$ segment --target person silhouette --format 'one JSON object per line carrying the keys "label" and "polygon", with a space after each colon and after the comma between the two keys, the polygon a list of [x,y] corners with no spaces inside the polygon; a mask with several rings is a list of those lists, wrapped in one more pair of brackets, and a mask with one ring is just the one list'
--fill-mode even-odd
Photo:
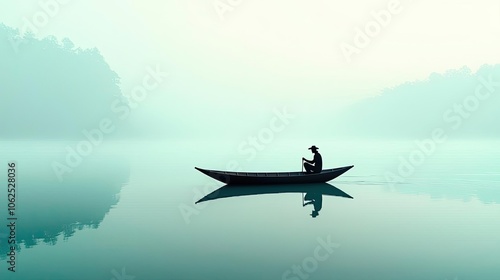
{"label": "person silhouette", "polygon": [[305,201],[308,201],[302,205],[305,206],[310,204],[313,204],[314,208],[312,211],[311,216],[314,218],[318,216],[320,211],[322,207],[322,194],[320,193],[307,193],[304,198]]}
{"label": "person silhouette", "polygon": [[313,160],[308,160],[302,157],[304,169],[306,170],[306,173],[317,173],[321,172],[322,168],[322,158],[318,151],[316,150],[320,149],[314,145],[309,148],[314,155],[314,156]]}

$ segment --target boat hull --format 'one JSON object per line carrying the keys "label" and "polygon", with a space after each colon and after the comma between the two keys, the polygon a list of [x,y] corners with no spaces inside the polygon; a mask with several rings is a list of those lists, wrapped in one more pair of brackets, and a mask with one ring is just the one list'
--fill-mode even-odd
{"label": "boat hull", "polygon": [[329,181],[343,174],[354,166],[343,167],[323,170],[319,173],[291,172],[267,172],[263,173],[259,172],[233,172],[213,170],[210,170],[194,167],[201,172],[217,180],[229,185],[260,185],[264,184],[268,185],[275,184],[299,184],[322,183]]}

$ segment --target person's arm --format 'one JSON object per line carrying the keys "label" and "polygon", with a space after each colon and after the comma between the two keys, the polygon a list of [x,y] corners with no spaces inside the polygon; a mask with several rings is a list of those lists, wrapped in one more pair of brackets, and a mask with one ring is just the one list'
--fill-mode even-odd
{"label": "person's arm", "polygon": [[315,161],[309,160],[308,160],[303,157],[302,160],[308,163],[312,163],[311,164]]}
{"label": "person's arm", "polygon": [[315,164],[316,163],[316,159],[315,161],[316,158],[312,158],[314,159],[310,160],[305,159],[305,161],[311,164]]}

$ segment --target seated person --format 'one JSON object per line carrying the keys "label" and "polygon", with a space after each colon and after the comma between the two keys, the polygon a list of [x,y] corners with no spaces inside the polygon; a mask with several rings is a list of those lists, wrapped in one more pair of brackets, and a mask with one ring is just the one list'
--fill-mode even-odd
{"label": "seated person", "polygon": [[301,159],[304,161],[304,168],[306,171],[306,173],[317,173],[321,172],[322,168],[322,158],[318,151],[317,151],[319,148],[313,145],[313,146],[309,148],[314,155],[314,156],[313,160],[308,160],[304,158]]}

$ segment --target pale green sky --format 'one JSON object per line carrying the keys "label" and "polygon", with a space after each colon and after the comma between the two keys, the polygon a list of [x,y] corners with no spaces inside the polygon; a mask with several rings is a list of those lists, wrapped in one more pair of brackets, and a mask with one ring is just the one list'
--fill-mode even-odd
{"label": "pale green sky", "polygon": [[[97,47],[111,67],[122,79],[122,88],[126,95],[134,85],[140,84],[146,73],[145,66],[157,65],[170,74],[169,81],[141,104],[142,112],[137,118],[168,118],[171,112],[191,113],[221,106],[228,110],[213,109],[214,120],[221,120],[233,111],[251,114],[266,112],[269,116],[272,108],[286,106],[299,113],[311,112],[312,108],[329,110],[365,97],[377,95],[383,89],[410,81],[424,79],[434,72],[442,73],[448,70],[468,66],[474,71],[483,64],[495,64],[500,62],[500,2],[495,0],[391,1],[339,1],[231,0],[181,0],[117,1],[31,0],[1,5],[0,21],[11,27],[26,29],[25,17],[35,24],[39,20],[35,35],[41,37],[53,35],[60,39],[68,37],[79,47]],[[344,43],[356,48],[357,27],[365,30],[368,25],[376,29],[367,43],[348,59],[341,48]],[[374,12],[378,14],[383,10],[392,17],[383,24],[378,23],[374,27]],[[40,3],[58,3],[45,23],[40,13],[49,14]],[[216,5],[229,10],[215,10]]]}

